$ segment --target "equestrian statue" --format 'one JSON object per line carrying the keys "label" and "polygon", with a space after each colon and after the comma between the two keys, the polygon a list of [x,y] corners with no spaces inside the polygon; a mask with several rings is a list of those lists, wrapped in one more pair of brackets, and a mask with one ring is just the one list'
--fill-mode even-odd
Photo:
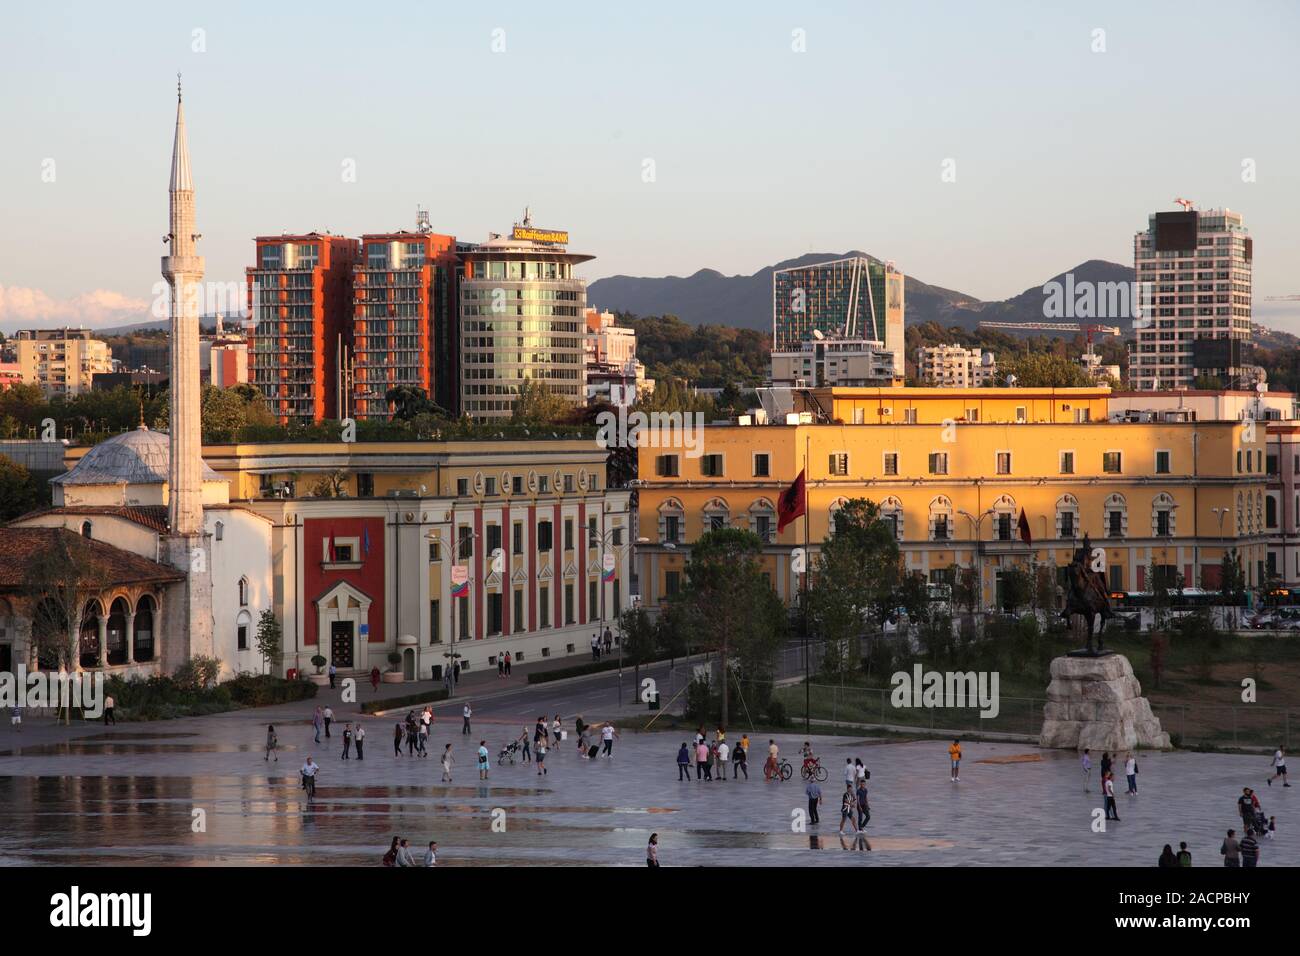
{"label": "equestrian statue", "polygon": [[[1074,552],[1073,559],[1067,570],[1068,589],[1065,596],[1065,605],[1062,616],[1068,626],[1072,626],[1075,614],[1084,618],[1087,626],[1087,648],[1071,652],[1071,656],[1097,656],[1109,652],[1104,650],[1102,636],[1107,620],[1114,616],[1110,604],[1108,592],[1103,575],[1091,569],[1092,549],[1089,537],[1086,533],[1081,547]],[[1097,648],[1093,648],[1093,636],[1098,614],[1101,618],[1101,624],[1097,631]]]}

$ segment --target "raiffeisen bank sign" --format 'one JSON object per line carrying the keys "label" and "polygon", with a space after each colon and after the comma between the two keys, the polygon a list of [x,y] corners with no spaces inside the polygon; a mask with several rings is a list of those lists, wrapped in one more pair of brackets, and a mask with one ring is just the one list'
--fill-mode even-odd
{"label": "raiffeisen bank sign", "polygon": [[569,241],[569,235],[568,231],[541,229],[523,225],[514,225],[512,233],[512,239],[516,240],[558,245],[567,245]]}

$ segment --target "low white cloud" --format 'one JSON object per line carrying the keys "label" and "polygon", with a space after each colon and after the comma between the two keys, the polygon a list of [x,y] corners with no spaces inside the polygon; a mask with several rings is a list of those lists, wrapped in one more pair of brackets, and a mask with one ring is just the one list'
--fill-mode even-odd
{"label": "low white cloud", "polygon": [[70,298],[54,298],[40,289],[0,285],[0,326],[9,331],[21,328],[44,328],[60,326],[99,328],[149,321],[151,304],[148,300],[130,297],[114,290],[100,289],[80,294]]}

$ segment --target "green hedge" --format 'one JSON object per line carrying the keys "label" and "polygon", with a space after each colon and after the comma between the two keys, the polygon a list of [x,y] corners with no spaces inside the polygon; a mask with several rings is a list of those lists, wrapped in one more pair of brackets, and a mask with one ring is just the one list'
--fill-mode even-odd
{"label": "green hedge", "polygon": [[208,715],[249,707],[267,706],[315,698],[318,686],[308,681],[290,681],[268,675],[241,674],[230,680],[208,688],[196,689],[165,676],[135,677],[128,680],[115,676],[106,681],[105,693],[114,698],[116,719],[124,721],[144,721]]}
{"label": "green hedge", "polygon": [[447,699],[449,695],[446,689],[424,691],[423,693],[375,700],[364,703],[361,708],[363,713],[372,714],[378,711],[413,706],[419,704],[432,703]]}
{"label": "green hedge", "polygon": [[527,682],[531,685],[618,669],[620,662],[615,658],[608,660],[604,660],[539,672],[532,672],[527,675]]}

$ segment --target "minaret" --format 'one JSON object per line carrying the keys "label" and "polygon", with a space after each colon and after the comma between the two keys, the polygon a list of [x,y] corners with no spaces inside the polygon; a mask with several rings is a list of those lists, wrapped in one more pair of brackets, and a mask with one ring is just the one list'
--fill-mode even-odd
{"label": "minaret", "polygon": [[178,74],[178,98],[170,182],[170,232],[166,238],[171,253],[162,258],[162,273],[171,289],[170,324],[169,528],[172,535],[198,535],[203,529],[201,490],[201,450],[199,368],[199,320],[200,286],[204,273],[204,259],[196,254],[197,231],[195,226],[194,193]]}
{"label": "minaret", "polygon": [[169,532],[161,541],[165,562],[186,574],[183,598],[177,595],[164,604],[164,638],[160,662],[166,674],[196,655],[212,656],[214,645],[213,595],[210,542],[206,535],[202,501],[201,418],[199,379],[199,326],[200,286],[204,273],[204,260],[196,254],[194,194],[178,74],[178,99],[170,181],[169,254],[161,259],[161,270],[171,289],[170,319]]}

